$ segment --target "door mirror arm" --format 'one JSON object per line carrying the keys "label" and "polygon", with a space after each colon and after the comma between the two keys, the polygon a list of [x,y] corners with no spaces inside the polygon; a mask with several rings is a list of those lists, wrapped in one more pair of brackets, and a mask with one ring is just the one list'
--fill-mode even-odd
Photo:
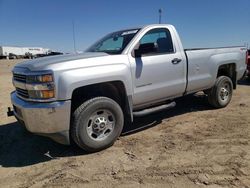
{"label": "door mirror arm", "polygon": [[136,49],[132,52],[134,53],[134,57],[138,58],[142,56],[142,54],[140,50],[141,49]]}

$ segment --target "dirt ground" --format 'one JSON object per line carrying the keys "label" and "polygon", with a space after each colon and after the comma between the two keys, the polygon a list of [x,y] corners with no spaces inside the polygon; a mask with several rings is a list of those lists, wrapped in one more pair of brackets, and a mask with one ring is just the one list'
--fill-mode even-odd
{"label": "dirt ground", "polygon": [[0,60],[0,148],[0,187],[118,187],[179,187],[204,187],[208,188],[225,187],[235,187],[246,188],[250,186],[250,84],[243,80],[235,91],[230,105],[223,109],[215,110],[209,107],[203,95],[188,96],[177,101],[177,108],[139,119],[124,130],[123,135],[112,147],[98,153],[87,154],[76,147],[63,146],[54,142],[49,139],[31,134],[18,124],[14,117],[6,118],[6,110],[10,103],[9,93],[13,90],[11,82],[11,69],[17,61]]}

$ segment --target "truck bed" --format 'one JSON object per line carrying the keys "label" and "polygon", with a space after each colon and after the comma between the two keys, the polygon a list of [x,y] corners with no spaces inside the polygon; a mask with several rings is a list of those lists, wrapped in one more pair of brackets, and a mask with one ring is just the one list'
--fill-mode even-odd
{"label": "truck bed", "polygon": [[205,48],[198,48],[186,49],[184,50],[186,55],[187,61],[187,84],[186,93],[192,93],[196,91],[203,90],[210,88],[213,86],[217,76],[217,72],[218,68],[224,64],[228,64],[228,63],[232,64],[236,66],[237,65],[236,69],[237,75],[237,80],[241,78],[245,71],[245,66],[244,62],[245,54],[245,47],[241,46],[231,46],[229,47]]}

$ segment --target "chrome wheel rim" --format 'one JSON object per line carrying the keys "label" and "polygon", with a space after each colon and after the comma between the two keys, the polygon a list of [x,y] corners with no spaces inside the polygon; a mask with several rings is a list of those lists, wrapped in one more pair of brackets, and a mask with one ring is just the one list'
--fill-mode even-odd
{"label": "chrome wheel rim", "polygon": [[225,83],[221,88],[219,93],[221,101],[222,100],[223,101],[227,101],[229,99],[230,95],[230,91],[231,89],[229,83]]}
{"label": "chrome wheel rim", "polygon": [[113,131],[115,123],[115,117],[113,113],[106,109],[99,109],[101,110],[96,110],[90,117],[88,121],[87,132],[89,136],[91,139],[96,141],[105,140]]}

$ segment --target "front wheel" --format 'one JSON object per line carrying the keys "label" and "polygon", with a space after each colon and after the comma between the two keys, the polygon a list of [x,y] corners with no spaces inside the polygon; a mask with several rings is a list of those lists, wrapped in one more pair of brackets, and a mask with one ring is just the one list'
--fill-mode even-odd
{"label": "front wheel", "polygon": [[218,77],[215,84],[212,89],[208,92],[208,101],[210,105],[216,108],[222,108],[227,106],[230,102],[232,97],[233,91],[233,85],[232,81],[229,77],[225,76],[221,76],[219,77]]}
{"label": "front wheel", "polygon": [[96,97],[85,102],[77,108],[73,114],[73,119],[71,129],[71,134],[72,138],[77,145],[86,151],[90,152],[94,152],[99,151],[108,147],[112,145],[120,135],[122,131],[124,122],[123,112],[120,107],[118,103],[111,99],[106,97]]}

